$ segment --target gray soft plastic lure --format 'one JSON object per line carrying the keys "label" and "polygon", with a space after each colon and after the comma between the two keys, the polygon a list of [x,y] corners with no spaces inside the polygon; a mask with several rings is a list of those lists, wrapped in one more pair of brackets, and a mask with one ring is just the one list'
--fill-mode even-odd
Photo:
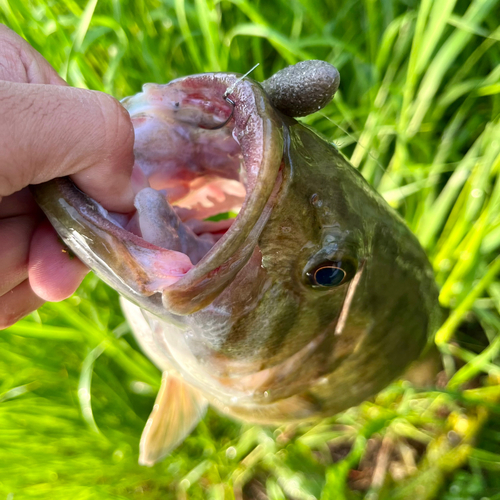
{"label": "gray soft plastic lure", "polygon": [[274,107],[284,114],[291,117],[302,117],[314,113],[328,104],[332,99],[340,84],[340,76],[338,71],[335,67],[324,61],[310,60],[297,63],[278,72],[265,81],[262,85]]}
{"label": "gray soft plastic lure", "polygon": [[[75,187],[67,177],[34,187],[36,199],[68,246],[105,281],[122,295],[123,309],[142,348],[163,372],[161,388],[141,440],[140,464],[152,465],[178,445],[199,421],[208,402],[227,414],[247,420],[266,423],[301,420],[335,414],[372,396],[400,374],[417,358],[439,322],[438,293],[426,255],[403,221],[334,147],[292,117],[309,114],[329,102],[339,85],[338,70],[321,61],[307,61],[285,69],[261,84],[228,72],[187,76],[164,85],[146,84],[142,92],[123,101],[134,123],[136,164],[144,180],[135,200],[136,210],[130,214],[111,214]],[[210,217],[225,212],[237,212],[236,218],[214,221]]]}

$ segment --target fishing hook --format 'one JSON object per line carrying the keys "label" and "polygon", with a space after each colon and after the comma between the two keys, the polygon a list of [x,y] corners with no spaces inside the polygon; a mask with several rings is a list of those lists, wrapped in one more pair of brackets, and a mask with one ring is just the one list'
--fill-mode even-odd
{"label": "fishing hook", "polygon": [[230,121],[233,116],[235,107],[235,102],[227,96],[233,92],[237,85],[261,63],[258,63],[248,71],[235,82],[231,87],[227,88],[222,97],[226,100],[225,101],[232,105],[232,109],[229,116],[223,123],[212,128],[209,130],[217,130],[222,128]]}

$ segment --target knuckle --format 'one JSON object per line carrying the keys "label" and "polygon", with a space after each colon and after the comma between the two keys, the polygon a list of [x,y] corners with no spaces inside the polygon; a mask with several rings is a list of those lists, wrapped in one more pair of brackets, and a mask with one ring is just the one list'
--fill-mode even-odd
{"label": "knuckle", "polygon": [[50,65],[45,60],[29,43],[16,33],[4,25],[0,25],[0,80],[4,80],[25,83],[48,83],[58,81],[58,76]]}
{"label": "knuckle", "polygon": [[21,47],[18,41],[8,34],[2,33],[0,31],[0,75],[2,79],[9,80],[11,79],[22,82],[26,81],[26,69],[22,60]]}

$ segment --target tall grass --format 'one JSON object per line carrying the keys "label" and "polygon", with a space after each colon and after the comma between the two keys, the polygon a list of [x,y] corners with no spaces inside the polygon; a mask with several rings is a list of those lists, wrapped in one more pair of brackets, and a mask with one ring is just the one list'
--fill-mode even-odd
{"label": "tall grass", "polygon": [[[175,77],[205,71],[246,71],[258,62],[253,77],[261,81],[288,64],[311,58],[324,59],[338,67],[343,81],[333,104],[304,120],[340,147],[367,179],[400,211],[430,256],[441,291],[440,300],[451,312],[435,339],[444,359],[447,386],[423,393],[406,382],[397,382],[371,401],[317,425],[269,429],[237,423],[211,412],[177,451],[152,469],[137,466],[138,440],[159,385],[160,374],[139,351],[120,313],[116,294],[90,275],[74,297],[60,304],[49,304],[0,335],[0,498],[111,499],[207,498],[212,499],[431,499],[500,498],[500,367],[497,360],[500,349],[500,47],[500,0],[358,0],[254,0],[142,0],[136,1],[0,0],[0,18],[37,48],[71,85],[105,91],[119,98],[138,92],[143,82],[166,82]],[[462,326],[473,314],[485,332],[479,335]]]}

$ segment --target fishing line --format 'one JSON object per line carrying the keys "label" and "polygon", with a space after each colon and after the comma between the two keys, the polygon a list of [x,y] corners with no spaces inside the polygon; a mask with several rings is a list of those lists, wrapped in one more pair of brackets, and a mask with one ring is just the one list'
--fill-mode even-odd
{"label": "fishing line", "polygon": [[233,116],[235,105],[234,101],[227,96],[233,92],[237,85],[256,68],[258,67],[260,63],[258,63],[248,71],[242,76],[234,82],[231,86],[227,88],[223,95],[224,100],[233,106],[229,116],[223,123],[212,128],[209,130],[217,130],[222,128],[230,121]]}
{"label": "fishing line", "polygon": [[[233,92],[237,85],[247,76],[261,64],[259,63],[258,63],[253,67],[246,73],[237,80],[236,81],[232,86],[227,89],[226,90],[223,96],[226,100],[228,100],[227,96],[232,92]],[[234,105],[234,104],[230,99],[229,101]]]}
{"label": "fishing line", "polygon": [[357,144],[365,150],[368,155],[376,164],[381,170],[385,174],[389,175],[389,176],[399,190],[401,190],[401,199],[403,202],[406,209],[407,207],[407,202],[403,192],[402,193],[401,186],[396,185],[397,184],[392,178],[390,173],[378,159],[372,154],[368,148],[358,141],[357,141],[355,137],[342,127],[342,126],[326,115],[320,111],[318,113],[336,126],[348,136]]}

